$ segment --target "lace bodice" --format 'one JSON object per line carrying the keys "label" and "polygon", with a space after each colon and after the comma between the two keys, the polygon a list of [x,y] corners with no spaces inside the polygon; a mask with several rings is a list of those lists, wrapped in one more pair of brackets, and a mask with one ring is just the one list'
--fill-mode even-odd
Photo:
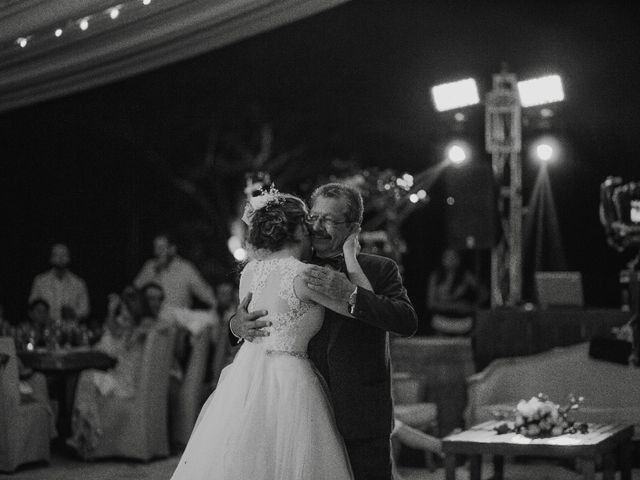
{"label": "lace bodice", "polygon": [[261,344],[267,349],[294,352],[306,352],[309,340],[318,332],[321,327],[324,315],[323,308],[318,305],[301,301],[295,294],[293,283],[296,276],[306,264],[292,257],[251,261],[243,270],[240,285],[242,298],[249,290],[253,295],[248,311],[263,309],[268,310],[268,315],[262,319],[272,321],[272,325],[266,329],[271,333],[266,337],[257,337],[253,342]]}

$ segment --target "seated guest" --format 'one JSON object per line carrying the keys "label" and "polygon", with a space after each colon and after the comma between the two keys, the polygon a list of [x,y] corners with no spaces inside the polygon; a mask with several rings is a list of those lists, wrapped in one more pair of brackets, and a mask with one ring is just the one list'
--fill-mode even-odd
{"label": "seated guest", "polygon": [[479,297],[479,288],[475,276],[469,271],[463,268],[459,253],[452,249],[446,249],[442,255],[441,264],[438,269],[429,276],[427,296],[428,308],[432,315],[431,324],[432,329],[438,334],[452,336],[469,334],[473,327],[473,320]]}
{"label": "seated guest", "polygon": [[63,316],[67,319],[76,319],[81,321],[87,318],[89,314],[89,299],[86,285],[84,281],[69,270],[70,254],[68,247],[63,244],[54,244],[51,250],[50,264],[52,268],[48,271],[38,275],[34,280],[29,298],[30,302],[37,298],[41,298],[49,302],[51,318],[55,321],[63,321]]}
{"label": "seated guest", "polygon": [[99,443],[102,430],[101,423],[101,407],[105,398],[111,396],[126,398],[135,396],[144,348],[144,344],[147,334],[151,329],[168,327],[167,323],[158,320],[147,314],[143,298],[139,291],[132,287],[126,287],[120,296],[113,294],[109,295],[107,316],[104,334],[94,348],[115,357],[118,361],[115,367],[109,371],[86,370],[81,373],[78,381],[72,416],[72,435],[67,443],[88,459]]}
{"label": "seated guest", "polygon": [[50,305],[44,298],[36,298],[30,302],[29,301],[28,312],[29,323],[40,330],[42,330],[48,326],[50,326],[52,322],[50,314]]}
{"label": "seated guest", "polygon": [[31,347],[26,349],[32,349],[37,346],[45,346],[46,334],[47,330],[50,329],[52,322],[50,315],[50,311],[48,302],[41,298],[35,298],[29,303],[28,310],[28,319],[18,324],[17,328],[20,332],[23,347],[30,343]]}
{"label": "seated guest", "polygon": [[165,298],[163,288],[158,284],[150,281],[141,287],[141,291],[144,307],[144,312],[146,317],[161,322],[170,324],[176,328],[174,351],[175,362],[171,370],[171,375],[179,380],[182,379],[185,367],[188,362],[191,350],[190,335],[190,331],[176,321],[172,310],[165,308],[164,301]]}

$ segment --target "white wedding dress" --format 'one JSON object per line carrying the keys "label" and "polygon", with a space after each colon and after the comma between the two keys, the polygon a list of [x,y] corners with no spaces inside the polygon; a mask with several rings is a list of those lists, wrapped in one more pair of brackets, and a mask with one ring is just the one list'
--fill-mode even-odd
{"label": "white wedding dress", "polygon": [[254,294],[248,311],[266,309],[270,313],[265,318],[271,321],[270,335],[242,345],[233,363],[223,370],[217,388],[204,405],[191,437],[171,480],[344,480],[353,478],[343,441],[338,432],[324,382],[306,355],[308,341],[319,331],[323,321],[323,307],[303,302],[294,293],[293,280],[304,264],[292,257],[251,261],[243,270],[240,285],[241,299],[250,291]]}

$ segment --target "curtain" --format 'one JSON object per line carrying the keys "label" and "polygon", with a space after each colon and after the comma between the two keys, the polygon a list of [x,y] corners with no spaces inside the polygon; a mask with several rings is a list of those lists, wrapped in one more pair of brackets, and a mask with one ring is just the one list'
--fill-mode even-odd
{"label": "curtain", "polygon": [[[203,53],[314,14],[342,3],[347,0],[148,0],[148,4],[140,0],[0,0],[0,112],[6,111],[49,99],[70,94],[125,78]],[[83,18],[89,27],[82,31],[80,24]],[[112,9],[117,9],[118,16],[112,19]],[[23,39],[24,48],[20,46],[19,39]]]}

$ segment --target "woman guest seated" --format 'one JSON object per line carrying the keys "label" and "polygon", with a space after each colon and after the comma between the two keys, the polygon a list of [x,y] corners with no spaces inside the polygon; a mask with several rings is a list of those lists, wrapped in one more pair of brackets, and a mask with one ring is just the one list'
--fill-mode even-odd
{"label": "woman guest seated", "polygon": [[101,434],[101,407],[110,396],[126,398],[135,396],[144,348],[144,343],[148,332],[153,329],[170,327],[168,323],[153,316],[141,293],[131,286],[125,288],[121,295],[111,294],[108,300],[108,313],[105,323],[104,334],[94,348],[115,357],[118,361],[115,367],[109,371],[87,370],[81,373],[78,381],[72,416],[72,436],[67,442],[85,458],[89,458],[99,443]]}
{"label": "woman guest seated", "polygon": [[460,255],[454,249],[448,249],[443,252],[440,267],[429,276],[427,296],[428,308],[432,315],[431,326],[436,334],[445,335],[466,335],[470,333],[473,327],[473,320],[480,296],[480,289],[474,275],[462,267]]}

